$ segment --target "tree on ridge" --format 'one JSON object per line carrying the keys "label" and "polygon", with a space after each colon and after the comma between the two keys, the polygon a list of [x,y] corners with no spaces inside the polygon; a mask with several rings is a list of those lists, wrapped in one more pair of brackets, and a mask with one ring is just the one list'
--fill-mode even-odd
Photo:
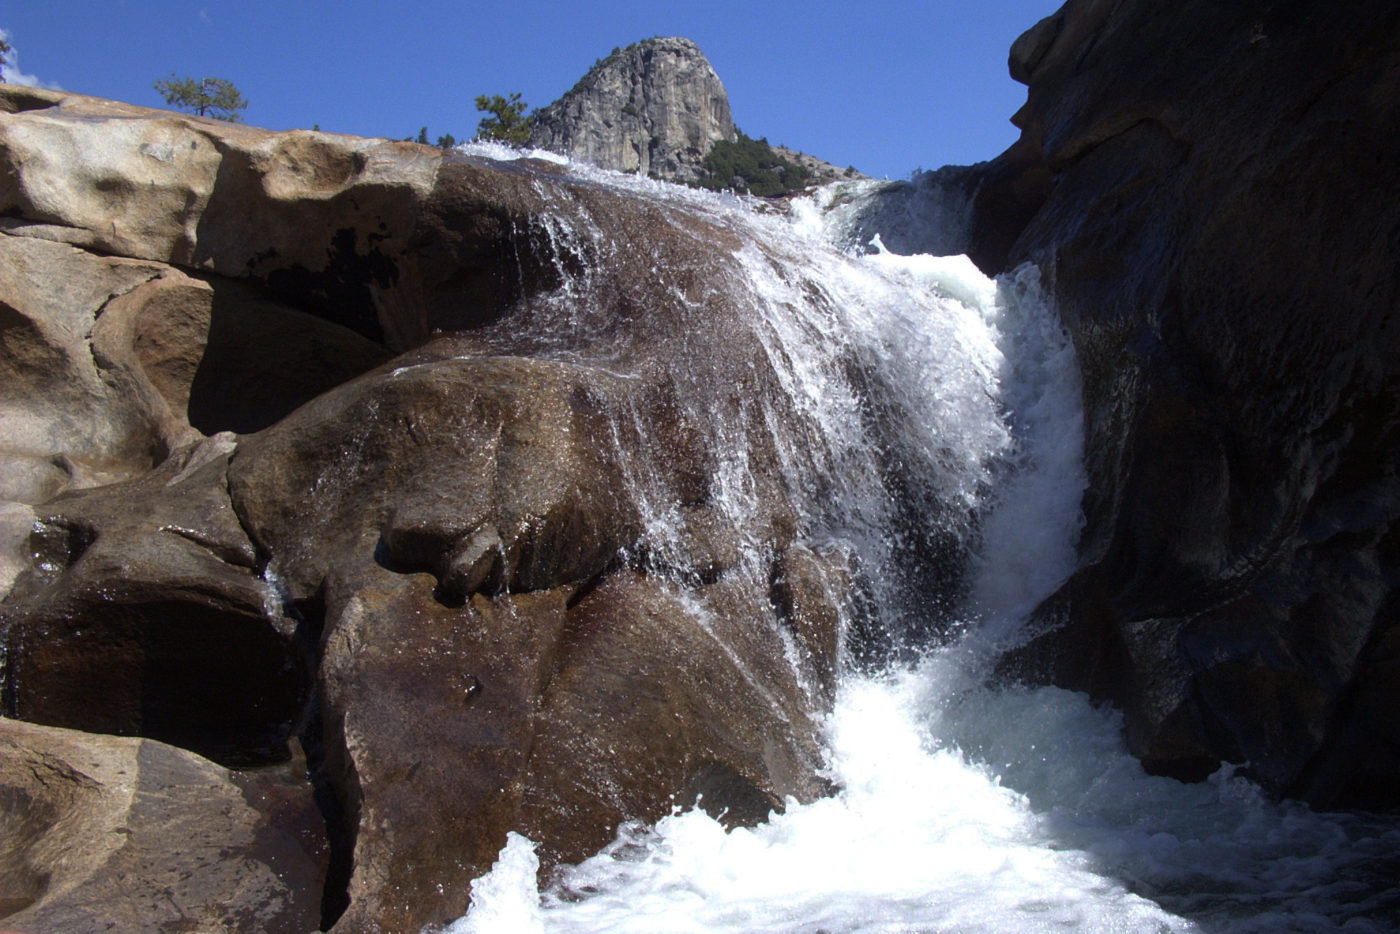
{"label": "tree on ridge", "polygon": [[210,77],[198,79],[190,77],[178,78],[172,73],[168,79],[157,80],[153,86],[162,96],[167,104],[200,116],[207,116],[231,122],[241,122],[241,112],[249,105],[233,83],[225,79]]}
{"label": "tree on ridge", "polygon": [[481,95],[475,98],[476,109],[488,113],[479,123],[476,140],[496,140],[522,146],[528,142],[534,117],[525,115],[527,104],[521,100],[521,92],[512,92],[508,98],[497,95]]}

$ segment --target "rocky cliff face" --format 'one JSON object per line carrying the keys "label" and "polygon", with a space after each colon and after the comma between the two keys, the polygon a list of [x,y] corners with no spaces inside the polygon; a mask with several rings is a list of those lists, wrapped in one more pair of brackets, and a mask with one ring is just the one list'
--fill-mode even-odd
{"label": "rocky cliff face", "polygon": [[715,141],[737,139],[726,90],[708,60],[694,43],[684,38],[652,38],[614,52],[587,73],[572,90],[537,114],[530,144],[613,170],[684,180],[700,178],[704,156]]}
{"label": "rocky cliff face", "polygon": [[[583,858],[608,841],[623,818],[656,819],[697,797],[737,822],[821,793],[817,722],[828,700],[850,570],[845,555],[806,540],[782,468],[803,452],[780,446],[772,428],[804,417],[784,408],[775,365],[726,285],[740,278],[737,236],[710,218],[568,178],[552,164],[479,160],[425,146],[307,132],[275,133],[66,94],[0,87],[0,632],[4,653],[0,740],[43,767],[0,768],[0,917],[16,929],[100,930],[114,915],[99,909],[119,881],[127,907],[176,897],[181,921],[249,930],[415,931],[462,915],[472,878],[489,867],[511,828],[529,833],[548,860]],[[739,517],[722,502],[725,438],[742,438],[752,474]],[[313,780],[268,786],[228,770],[280,763],[305,748]],[[167,827],[207,845],[170,854],[164,865],[195,863],[174,889],[151,844]],[[163,930],[170,912],[159,906],[121,918],[129,930]],[[192,803],[181,815],[143,803],[146,792]],[[665,506],[667,537],[648,534],[654,511]],[[237,871],[205,864],[246,854]],[[792,260],[766,259],[784,277]],[[302,819],[319,803],[325,822]],[[794,280],[793,295],[821,291]]]}
{"label": "rocky cliff face", "polygon": [[1400,805],[1400,617],[1397,613],[1400,517],[1400,217],[1388,196],[1400,174],[1400,19],[1394,3],[1161,3],[1073,0],[1015,43],[1011,74],[1030,85],[1018,144],[983,171],[974,224],[981,260],[992,266],[1028,258],[1042,265],[1073,333],[1084,370],[1090,477],[1083,570],[1063,591],[1052,612],[1068,621],[1023,654],[1017,673],[1089,690],[1124,707],[1129,743],[1153,770],[1199,778],[1224,761],[1243,763],[1271,787],[1326,805]]}

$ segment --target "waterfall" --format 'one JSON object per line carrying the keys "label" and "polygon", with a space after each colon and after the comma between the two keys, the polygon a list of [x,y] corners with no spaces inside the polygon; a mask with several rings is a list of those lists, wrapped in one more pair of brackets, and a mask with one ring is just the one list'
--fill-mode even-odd
{"label": "waterfall", "polygon": [[[532,842],[512,833],[494,869],[475,883],[472,908],[449,932],[827,932],[1174,932],[1381,931],[1400,921],[1400,897],[1391,890],[1400,862],[1400,827],[1392,820],[1353,814],[1317,814],[1294,802],[1275,803],[1228,767],[1195,786],[1147,775],[1125,749],[1115,713],[1066,690],[994,684],[988,677],[999,653],[1023,637],[1032,609],[1072,572],[1084,484],[1079,386],[1073,351],[1031,267],[989,281],[963,257],[897,256],[876,242],[859,257],[829,247],[849,232],[820,230],[823,204],[796,207],[788,218],[765,217],[750,203],[579,167],[570,170],[643,197],[703,212],[737,234],[735,289],[752,315],[746,321],[778,376],[780,398],[752,399],[749,411],[690,411],[714,452],[720,509],[738,529],[756,520],[743,440],[731,438],[733,418],[768,426],[807,537],[851,550],[866,573],[870,611],[888,642],[863,657],[855,645],[826,726],[828,776],[839,791],[805,806],[795,801],[760,826],[730,830],[698,808],[676,812],[651,826],[627,823],[605,850],[538,887]],[[641,473],[628,479],[646,514],[645,547],[658,567],[685,565],[687,551],[665,490]],[[951,551],[963,571],[952,588],[923,593],[906,568]],[[562,293],[538,303],[555,334],[587,324],[559,317],[588,282],[585,274],[563,276]],[[577,228],[551,228],[575,256],[612,248]],[[678,373],[696,398],[713,373]]]}

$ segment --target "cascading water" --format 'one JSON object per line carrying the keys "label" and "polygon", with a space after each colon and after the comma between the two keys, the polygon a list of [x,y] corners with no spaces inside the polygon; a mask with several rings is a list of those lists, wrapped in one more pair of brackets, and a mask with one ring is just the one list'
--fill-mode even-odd
{"label": "cascading water", "polygon": [[[1196,786],[1147,775],[1124,748],[1115,714],[1065,690],[992,685],[988,677],[999,654],[1019,639],[1032,609],[1072,571],[1083,481],[1078,380],[1072,350],[1029,267],[993,283],[960,258],[844,255],[821,245],[817,210],[798,208],[788,220],[761,217],[741,202],[579,168],[599,183],[704,213],[740,235],[738,291],[780,384],[782,399],[749,399],[778,445],[784,483],[800,506],[807,536],[851,550],[866,575],[869,611],[888,635],[886,667],[847,666],[827,726],[828,773],[838,793],[804,806],[794,801],[757,828],[730,830],[699,809],[679,811],[651,826],[625,824],[614,843],[581,865],[561,869],[541,892],[531,841],[513,833],[493,871],[476,882],[471,911],[450,932],[930,932],[1149,931],[1172,932],[1383,931],[1400,922],[1400,829],[1393,820],[1350,814],[1316,814],[1295,803],[1275,803],[1227,768]],[[744,443],[726,424],[735,412],[690,412],[717,448],[713,470],[723,510],[742,529],[754,502]],[[641,474],[628,480],[647,514],[646,547],[660,564],[680,562],[673,505]],[[967,569],[961,585],[931,602],[900,569],[952,543]],[[608,249],[580,231],[553,230],[578,252]],[[907,527],[913,511],[940,527],[925,541]],[[816,289],[796,286],[774,258],[797,265]],[[928,646],[916,655],[897,651],[902,640]],[[679,373],[698,387],[711,373]],[[562,288],[586,288],[586,273]]]}

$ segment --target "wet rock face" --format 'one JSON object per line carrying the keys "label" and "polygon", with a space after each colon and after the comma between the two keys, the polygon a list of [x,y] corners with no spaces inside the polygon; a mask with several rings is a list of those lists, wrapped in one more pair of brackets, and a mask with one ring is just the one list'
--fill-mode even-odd
{"label": "wet rock face", "polygon": [[597,65],[569,92],[537,114],[530,144],[608,169],[685,180],[699,178],[704,157],[716,141],[737,139],[727,94],[712,66],[694,43],[685,38],[652,38],[618,50]]}
{"label": "wet rock face", "polygon": [[[581,859],[609,840],[622,819],[654,820],[695,799],[736,821],[757,821],[786,799],[822,795],[816,725],[829,698],[853,571],[849,557],[803,540],[801,509],[783,471],[801,453],[779,430],[799,418],[735,283],[743,279],[737,234],[700,213],[565,176],[551,164],[487,162],[420,146],[306,133],[276,134],[53,92],[0,88],[0,612],[4,715],[85,733],[146,737],[227,785],[256,781],[226,768],[275,768],[307,750],[310,778],[259,793],[298,813],[318,803],[328,850],[285,909],[299,930],[414,930],[461,916],[473,877],[488,869],[511,828],[533,835],[546,862]],[[46,915],[40,865],[0,905],[45,923],[111,895],[115,879],[137,879],[121,897],[133,930],[165,923],[143,900],[167,883],[112,861],[94,865]],[[0,817],[37,834],[24,793],[0,798]],[[200,824],[201,838],[234,853],[241,828]],[[151,834],[178,819],[144,812],[130,817],[132,833]],[[724,487],[737,458],[750,476],[738,498]],[[247,822],[262,841],[273,820],[255,808]],[[780,256],[759,257],[776,278],[794,277]],[[320,918],[305,921],[305,892],[314,891]],[[85,828],[95,819],[78,811],[58,823]]]}
{"label": "wet rock face", "polygon": [[475,592],[546,590],[599,575],[641,531],[634,511],[621,495],[622,477],[615,456],[595,442],[607,431],[607,412],[589,402],[589,377],[571,368],[518,358],[476,357],[407,362],[387,372],[379,371],[322,397],[244,443],[233,466],[231,492],[251,533],[273,557],[272,569],[294,600],[311,599],[342,560],[360,561],[367,552],[393,571],[432,573],[439,599],[458,606]]}
{"label": "wet rock face", "polygon": [[1131,745],[1152,769],[1200,777],[1222,760],[1247,763],[1269,786],[1325,805],[1400,805],[1400,733],[1382,708],[1394,706],[1396,557],[1398,397],[1400,219],[1378,192],[1392,184],[1400,165],[1400,16],[1391,4],[1153,4],[1074,1],[1027,33],[1012,49],[1012,74],[1030,84],[1028,103],[1016,117],[1023,139],[992,168],[1000,177],[982,196],[1035,209],[1008,255],[1035,259],[1047,270],[1084,367],[1090,478],[1083,570],[1060,597],[1071,625],[1041,641],[1020,667],[1122,703]]}

